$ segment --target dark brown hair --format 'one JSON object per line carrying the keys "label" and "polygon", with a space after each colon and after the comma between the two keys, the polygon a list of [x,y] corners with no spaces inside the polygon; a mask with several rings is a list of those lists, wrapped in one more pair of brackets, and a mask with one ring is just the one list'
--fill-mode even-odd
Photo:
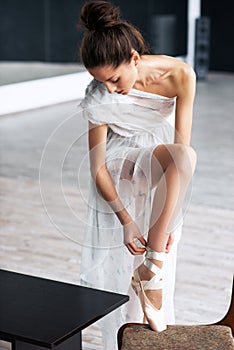
{"label": "dark brown hair", "polygon": [[106,1],[94,0],[85,3],[81,11],[80,20],[81,24],[85,29],[84,36],[81,45],[80,51],[81,59],[86,68],[93,68],[98,66],[111,65],[116,68],[121,64],[125,62],[130,62],[132,55],[132,49],[134,49],[141,55],[147,53],[147,49],[143,38],[140,32],[131,24],[121,19],[119,8]]}

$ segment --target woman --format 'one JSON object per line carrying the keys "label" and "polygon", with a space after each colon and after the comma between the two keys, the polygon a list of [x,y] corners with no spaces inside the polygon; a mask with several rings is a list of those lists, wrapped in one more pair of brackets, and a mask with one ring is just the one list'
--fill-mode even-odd
{"label": "woman", "polygon": [[[89,201],[88,226],[81,268],[81,280],[83,284],[123,293],[127,293],[132,272],[131,285],[139,298],[145,321],[156,331],[165,330],[167,322],[164,318],[163,282],[168,276],[164,270],[165,252],[169,256],[175,233],[181,226],[181,210],[187,188],[195,168],[196,155],[190,144],[193,105],[196,79],[193,69],[185,63],[172,57],[148,54],[143,38],[137,29],[120,17],[119,9],[106,1],[89,1],[82,8],[81,21],[85,28],[84,37],[81,46],[81,58],[87,70],[94,78],[86,91],[86,96],[81,104],[85,116],[89,122],[89,152],[91,176],[91,189]],[[137,307],[135,301],[131,298],[132,312],[128,317],[119,319],[120,324],[126,319],[130,319]],[[133,261],[132,256],[141,257],[145,254],[145,260],[141,264],[138,258]],[[175,120],[173,128],[169,120],[174,114]],[[122,231],[125,248],[121,246]],[[138,265],[133,272],[133,264]],[[112,348],[106,343],[105,348]],[[174,269],[171,265],[167,270]],[[111,321],[108,325],[109,333]]]}

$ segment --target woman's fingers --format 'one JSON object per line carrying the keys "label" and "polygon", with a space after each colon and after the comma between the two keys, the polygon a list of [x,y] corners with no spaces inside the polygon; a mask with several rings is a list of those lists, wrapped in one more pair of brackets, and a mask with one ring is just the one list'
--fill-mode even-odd
{"label": "woman's fingers", "polygon": [[133,242],[126,244],[126,248],[127,247],[131,254],[136,255],[141,255],[145,253],[146,249],[147,248],[142,247],[144,248],[139,247]]}
{"label": "woman's fingers", "polygon": [[131,220],[131,222],[125,225],[124,226],[124,243],[132,255],[139,255],[144,254],[146,250],[146,246],[147,242],[146,241],[142,235],[139,228],[135,222]]}
{"label": "woman's fingers", "polygon": [[137,237],[137,238],[143,246],[146,246],[147,244],[147,242],[143,236],[139,236],[141,237]]}
{"label": "woman's fingers", "polygon": [[174,240],[174,233],[171,233],[168,238],[168,239],[165,251],[167,253],[169,253],[173,244]]}

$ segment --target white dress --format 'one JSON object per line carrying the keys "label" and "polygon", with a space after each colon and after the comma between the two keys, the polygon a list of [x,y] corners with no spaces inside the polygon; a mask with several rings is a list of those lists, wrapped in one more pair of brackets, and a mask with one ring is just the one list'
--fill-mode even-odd
{"label": "white dress", "polygon": [[[112,94],[108,93],[105,85],[93,80],[86,89],[86,94],[80,105],[83,110],[83,116],[95,125],[108,124],[108,130],[106,148],[106,165],[115,185],[117,191],[123,203],[139,227],[143,235],[147,238],[152,201],[153,191],[151,184],[151,159],[153,150],[160,144],[174,143],[174,117],[176,98],[170,98],[132,89],[128,95]],[[138,299],[132,291],[130,285],[131,278],[134,268],[140,264],[143,258],[142,256],[135,257],[131,255],[123,243],[123,229],[118,219],[110,207],[97,192],[94,182],[90,176],[90,188],[88,209],[87,228],[83,244],[80,281],[82,285],[114,292],[130,295],[130,301],[100,321],[103,334],[103,349],[116,350],[116,332],[121,325],[127,322],[142,322],[142,312]],[[177,243],[181,233],[182,222],[178,221],[174,229],[176,240],[169,254],[166,254],[166,260],[164,264],[164,292],[163,296],[167,323],[174,324],[174,309],[173,302]]]}

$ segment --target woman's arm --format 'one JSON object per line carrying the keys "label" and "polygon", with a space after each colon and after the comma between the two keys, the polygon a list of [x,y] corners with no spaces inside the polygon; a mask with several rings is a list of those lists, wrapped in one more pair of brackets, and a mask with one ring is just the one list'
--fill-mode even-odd
{"label": "woman's arm", "polygon": [[117,216],[122,225],[128,224],[132,219],[131,217],[124,207],[118,195],[111,177],[107,169],[105,161],[106,155],[106,141],[108,125],[101,125],[97,126],[89,122],[89,147],[90,169],[92,177],[96,185],[99,192],[102,196],[108,203],[111,207]]}
{"label": "woman's arm", "polygon": [[191,132],[192,126],[193,106],[195,94],[196,84],[196,78],[194,70],[188,65],[183,64],[178,70],[176,74],[175,80],[177,95],[176,109],[175,116],[175,143],[183,143],[190,146]]}
{"label": "woman's arm", "polygon": [[118,195],[111,177],[107,169],[105,161],[106,151],[106,143],[107,131],[108,127],[106,124],[98,126],[94,125],[89,121],[89,146],[90,168],[92,177],[94,180],[97,188],[99,192],[102,196],[108,203],[116,214],[122,225],[127,224],[132,221],[131,217],[123,206],[123,205]]}
{"label": "woman's arm", "polygon": [[134,238],[138,238],[143,245],[146,243],[140,232],[138,227],[133,221],[130,215],[124,207],[118,195],[111,177],[106,166],[105,160],[106,156],[106,141],[107,135],[108,125],[104,125],[96,126],[89,122],[89,147],[90,167],[92,178],[94,179],[97,189],[102,196],[107,202],[113,210],[117,216],[119,220],[124,227],[124,242],[129,250],[133,254],[141,254],[145,252],[145,248],[140,248],[133,242]]}

